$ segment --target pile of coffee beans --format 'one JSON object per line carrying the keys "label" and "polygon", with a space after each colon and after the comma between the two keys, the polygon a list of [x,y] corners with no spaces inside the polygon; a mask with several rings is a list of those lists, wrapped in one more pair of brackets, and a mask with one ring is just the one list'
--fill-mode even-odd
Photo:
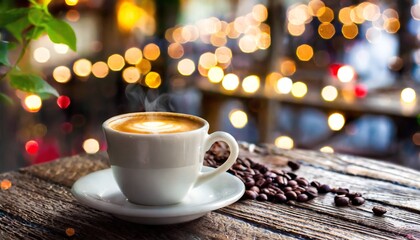
{"label": "pile of coffee beans", "polygon": [[[361,193],[348,191],[350,190],[346,188],[332,188],[328,185],[315,181],[310,181],[303,177],[299,176],[293,172],[300,168],[300,164],[295,161],[288,161],[287,165],[291,170],[285,170],[269,169],[266,165],[256,162],[249,158],[238,157],[236,163],[227,171],[236,176],[244,182],[246,190],[242,199],[249,199],[261,201],[268,201],[276,203],[285,203],[293,205],[296,202],[306,202],[317,197],[320,194],[335,193],[334,202],[337,207],[343,207],[351,205],[358,206],[364,204],[365,200]],[[227,145],[221,142],[216,142],[205,155],[205,165],[213,167],[217,167],[225,162],[229,155],[229,151]],[[383,209],[376,209],[372,211],[376,214],[378,216]]]}

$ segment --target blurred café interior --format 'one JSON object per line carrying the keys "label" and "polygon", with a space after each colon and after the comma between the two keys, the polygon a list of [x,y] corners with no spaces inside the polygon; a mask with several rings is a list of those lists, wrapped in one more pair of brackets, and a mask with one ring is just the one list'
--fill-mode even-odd
{"label": "blurred caf\u00e9 interior", "polygon": [[[68,22],[75,31],[77,39],[77,52],[73,52],[66,45],[53,43],[46,35],[31,43],[24,57],[23,67],[39,74],[59,92],[60,96],[47,99],[13,89],[5,82],[0,83],[0,91],[7,93],[14,101],[14,105],[0,104],[0,172],[77,154],[91,154],[107,149],[101,125],[104,120],[118,114],[137,111],[172,111],[198,115],[208,120],[212,131],[221,130],[229,132],[239,141],[254,143],[270,143],[284,149],[308,149],[330,153],[343,153],[378,159],[420,170],[420,109],[417,94],[420,90],[420,0],[157,0],[52,0],[48,8],[53,15]],[[26,1],[8,1],[24,6]]]}

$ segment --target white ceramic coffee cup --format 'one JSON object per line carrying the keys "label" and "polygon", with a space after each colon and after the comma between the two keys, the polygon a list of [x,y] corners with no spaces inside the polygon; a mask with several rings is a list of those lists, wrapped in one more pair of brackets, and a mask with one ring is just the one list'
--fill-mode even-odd
{"label": "white ceramic coffee cup", "polygon": [[[108,153],[113,175],[120,189],[130,202],[143,205],[166,205],[179,203],[187,196],[191,189],[203,183],[228,170],[233,164],[238,156],[238,145],[236,141],[229,133],[219,131],[208,135],[209,126],[208,122],[201,118],[190,115],[175,113],[158,113],[192,118],[203,124],[200,128],[184,132],[161,134],[143,134],[118,131],[110,127],[114,121],[123,118],[157,113],[131,113],[116,116],[104,121],[103,126],[108,146]],[[212,171],[204,173],[200,172],[203,165],[204,153],[217,141],[222,141],[228,144],[230,151],[230,155],[224,164]]]}

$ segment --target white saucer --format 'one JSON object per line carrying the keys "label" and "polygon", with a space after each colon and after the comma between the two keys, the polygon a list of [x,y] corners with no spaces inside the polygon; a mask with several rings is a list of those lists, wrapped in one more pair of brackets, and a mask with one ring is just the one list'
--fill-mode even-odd
{"label": "white saucer", "polygon": [[[127,201],[126,197],[122,194],[113,177],[111,169],[106,169],[91,173],[81,178],[75,182],[72,188],[72,192],[76,199],[82,203],[95,209],[110,213],[119,218],[125,220],[138,223],[155,225],[162,224],[171,224],[184,222],[193,220],[200,217],[213,210],[224,207],[231,204],[240,199],[246,189],[242,181],[236,177],[228,173],[223,173],[217,176],[213,179],[191,190],[190,194],[179,204],[164,206],[146,206],[133,204]],[[203,166],[203,172],[209,171],[213,168]]]}

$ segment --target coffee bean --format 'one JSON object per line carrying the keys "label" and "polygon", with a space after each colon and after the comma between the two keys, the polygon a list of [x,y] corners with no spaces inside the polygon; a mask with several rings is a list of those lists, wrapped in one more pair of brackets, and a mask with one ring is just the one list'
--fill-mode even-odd
{"label": "coffee bean", "polygon": [[260,190],[257,186],[253,186],[249,189],[257,193],[261,192],[260,191]]}
{"label": "coffee bean", "polygon": [[321,193],[326,193],[331,192],[331,189],[329,185],[323,184],[318,188],[318,192]]}
{"label": "coffee bean", "polygon": [[352,192],[345,195],[351,199],[354,199],[356,197],[362,197],[362,195],[360,193],[356,192]]}
{"label": "coffee bean", "polygon": [[278,175],[270,171],[268,171],[265,173],[264,174],[265,177],[276,178],[277,176]]}
{"label": "coffee bean", "polygon": [[308,186],[309,184],[309,182],[304,178],[296,178],[295,181],[299,184],[297,185],[304,186]]}
{"label": "coffee bean", "polygon": [[264,178],[264,175],[259,173],[257,173],[254,175],[254,179],[256,180]]}
{"label": "coffee bean", "polygon": [[244,195],[246,199],[250,199],[255,200],[257,198],[258,194],[257,192],[251,190],[247,190]]}
{"label": "coffee bean", "polygon": [[299,194],[297,197],[297,201],[300,202],[305,202],[309,200],[309,197],[305,194]]}
{"label": "coffee bean", "polygon": [[297,162],[289,160],[287,163],[287,165],[292,169],[290,170],[295,171],[299,169],[300,168],[300,164],[297,163]]}
{"label": "coffee bean", "polygon": [[334,199],[335,205],[339,207],[348,206],[349,204],[349,198],[344,196],[345,195],[337,195]]}
{"label": "coffee bean", "polygon": [[246,178],[245,179],[245,184],[246,188],[250,188],[255,185],[255,182],[253,178],[248,177]]}
{"label": "coffee bean", "polygon": [[360,206],[360,205],[364,204],[365,200],[364,198],[360,197],[354,197],[352,200],[352,204],[356,206]]}
{"label": "coffee bean", "polygon": [[274,201],[279,203],[283,203],[287,201],[287,197],[283,194],[279,193],[280,194],[276,194],[274,197]]}
{"label": "coffee bean", "polygon": [[259,201],[267,201],[268,200],[268,196],[266,194],[262,193],[261,193],[255,198]]}
{"label": "coffee bean", "polygon": [[284,187],[283,190],[285,192],[294,190],[291,188],[293,187],[291,187],[287,186],[289,187]]}
{"label": "coffee bean", "polygon": [[265,166],[262,166],[259,170],[262,174],[266,173],[268,170],[269,169]]}
{"label": "coffee bean", "polygon": [[340,188],[342,187],[338,188],[335,192],[337,194],[341,195],[345,195],[349,193],[349,190],[344,188]]}
{"label": "coffee bean", "polygon": [[284,187],[288,185],[288,181],[287,178],[286,178],[283,176],[279,176],[277,177],[276,178],[276,182],[278,183],[280,187]]}
{"label": "coffee bean", "polygon": [[297,199],[297,195],[296,193],[292,191],[287,191],[289,192],[285,192],[285,196],[286,196],[288,200],[295,200]]}
{"label": "coffee bean", "polygon": [[312,187],[308,187],[306,190],[306,194],[308,195],[308,197],[312,199],[318,196],[318,190],[314,187],[310,186]]}
{"label": "coffee bean", "polygon": [[289,181],[288,182],[288,186],[293,187],[298,185],[298,184],[295,180],[291,180]]}
{"label": "coffee bean", "polygon": [[373,213],[377,216],[381,216],[384,215],[387,211],[387,209],[383,207],[379,206],[374,206],[372,209]]}
{"label": "coffee bean", "polygon": [[297,175],[295,173],[291,172],[287,172],[286,175],[289,176],[290,180],[293,180],[297,178]]}
{"label": "coffee bean", "polygon": [[258,179],[255,184],[256,186],[261,187],[265,184],[266,180],[262,178],[260,179]]}
{"label": "coffee bean", "polygon": [[317,181],[313,181],[309,184],[312,186],[318,189],[321,187],[321,183]]}

